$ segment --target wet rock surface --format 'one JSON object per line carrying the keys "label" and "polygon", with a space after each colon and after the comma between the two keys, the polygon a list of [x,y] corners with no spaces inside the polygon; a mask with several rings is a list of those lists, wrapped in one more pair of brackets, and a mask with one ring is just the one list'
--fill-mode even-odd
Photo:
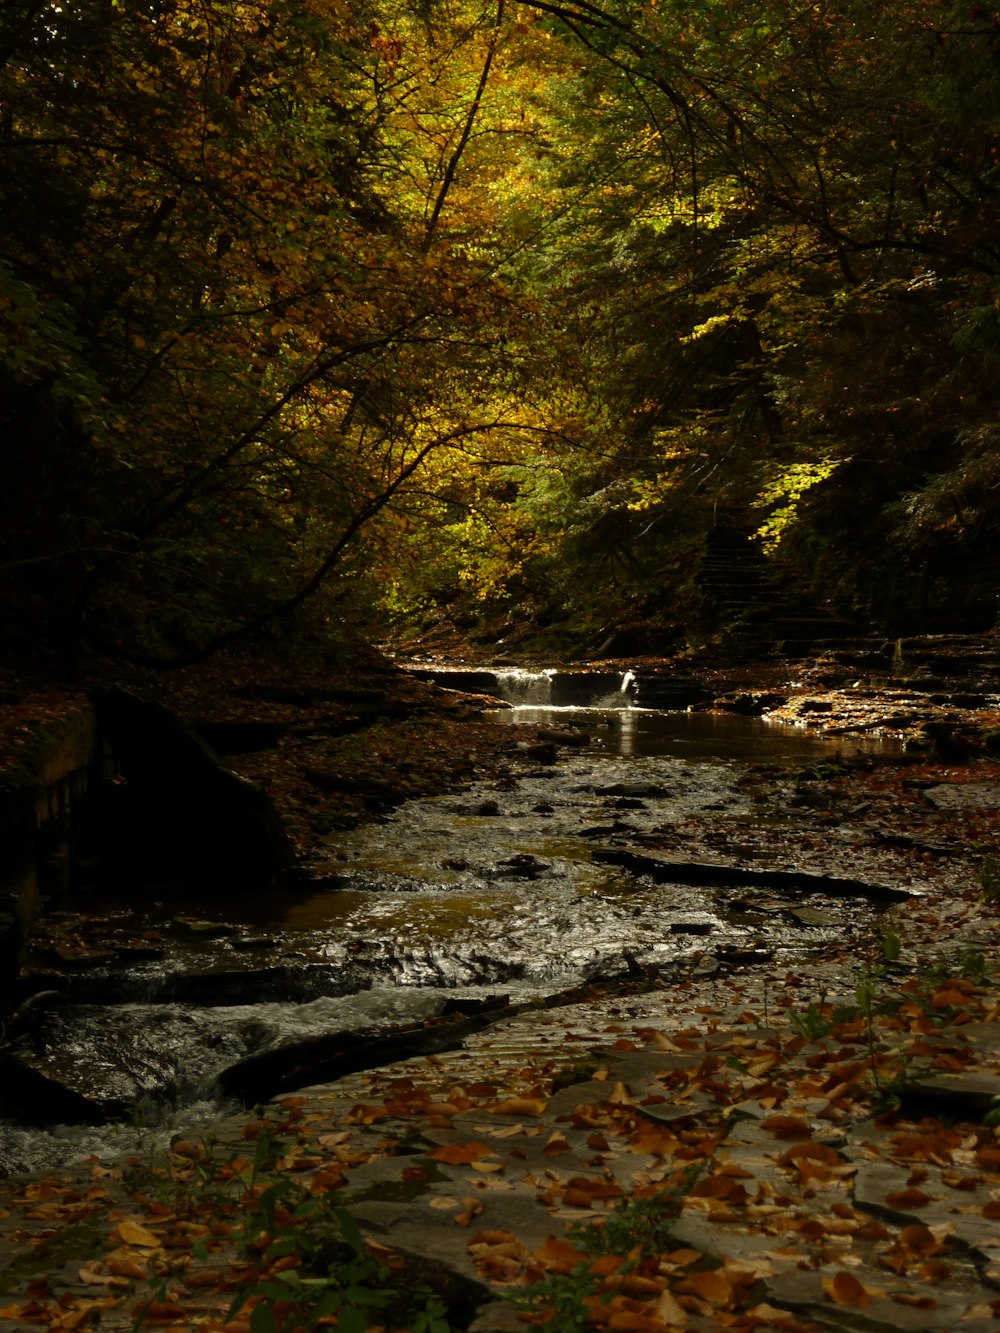
{"label": "wet rock surface", "polygon": [[[752,720],[757,704],[728,710],[757,726],[737,742],[709,712],[684,725],[700,729],[697,760],[637,747],[636,717],[598,728],[538,722],[533,756],[511,730],[469,714],[441,727],[436,750],[412,719],[335,734],[332,724],[290,722],[283,700],[279,745],[240,757],[252,777],[268,779],[307,874],[267,903],[186,901],[180,888],[164,907],[100,903],[50,922],[39,938],[27,989],[57,989],[70,1009],[129,995],[151,1035],[178,1001],[165,1046],[202,1051],[195,1068],[163,1065],[145,1085],[202,1096],[215,1073],[283,1048],[289,1064],[346,1034],[435,1023],[449,995],[477,1000],[500,982],[517,1003],[580,978],[615,975],[619,994],[546,1015],[536,1008],[463,1034],[461,1049],[417,1056],[380,1074],[355,1073],[272,1114],[296,1139],[292,1160],[342,1166],[351,1207],[381,1240],[441,1260],[493,1293],[478,1317],[482,1332],[516,1325],[496,1275],[539,1266],[536,1250],[574,1221],[604,1214],[618,1196],[566,1202],[566,1183],[618,1170],[586,1141],[626,1114],[653,1125],[718,1125],[721,1092],[749,1049],[779,1050],[803,1096],[812,1069],[868,1068],[864,1033],[819,1040],[793,1051],[802,1027],[776,1025],[776,1009],[794,1012],[809,1032],[829,995],[851,996],[889,933],[904,937],[904,970],[879,985],[995,956],[996,907],[985,901],[995,823],[992,695],[971,693],[956,717],[955,693],[936,700],[810,689],[768,700],[766,723]],[[730,1303],[686,1311],[686,1328],[716,1327],[748,1284],[734,1275],[762,1264],[760,1301],[815,1327],[995,1327],[997,1197],[988,1100],[996,1069],[996,1006],[985,997],[959,1023],[954,1003],[931,1017],[937,1033],[964,1028],[947,1051],[911,1029],[906,1048],[927,1044],[901,1089],[901,1125],[937,1116],[973,1125],[961,1141],[903,1155],[876,1122],[878,1097],[847,1096],[843,1119],[827,1120],[830,1086],[798,1104],[761,1068],[762,1095],[734,1102],[707,1178],[764,1181],[750,1204],[734,1195],[695,1194],[682,1211],[674,1249],[696,1250],[729,1277]],[[37,1250],[41,1271],[59,1271],[48,1245],[67,1220],[104,1216],[96,1187],[133,1213],[146,1206],[118,1175],[87,1177],[88,1167],[65,1186],[10,1182],[9,1308],[31,1306],[17,1263]],[[804,1119],[821,1139],[832,1122],[833,1187],[802,1171],[761,1128],[770,1110]],[[430,1189],[423,1209],[392,1194],[435,1148],[481,1139],[494,1147],[497,1171],[429,1159],[447,1181]],[[319,768],[415,795],[480,778],[472,793],[395,806],[382,792],[313,784],[305,755]],[[314,1115],[317,1133],[360,1135],[362,1161],[347,1164],[297,1126]],[[39,1043],[86,1043],[85,1026],[69,1037],[57,1010],[27,1026]],[[216,1128],[217,1103],[199,1112],[226,1153],[236,1152],[253,1117]],[[52,1286],[73,1309],[88,1287],[70,1264]],[[658,883],[664,863],[733,877],[718,892],[680,871]],[[729,1034],[696,1091],[683,1073],[704,1066],[709,1031]],[[807,891],[782,876],[850,883],[848,897]],[[375,1144],[417,1133],[428,1150],[375,1153]],[[455,1106],[453,1088],[495,1087],[440,1115],[427,1106]],[[783,753],[761,750],[760,735],[781,738],[783,726],[796,741]],[[474,1255],[467,1241],[484,1230],[510,1233]],[[629,1163],[626,1196],[656,1182]],[[578,1082],[553,1095],[546,1079],[569,1068]],[[491,1109],[507,1093],[523,1107],[512,1121]],[[598,1124],[573,1125],[577,1105],[593,1106]],[[869,885],[890,888],[894,904],[870,903]],[[401,1095],[400,1079],[428,1088],[426,1100]],[[653,1150],[644,1168],[661,1173],[672,1157]],[[620,987],[657,988],[650,998],[622,998]],[[345,1026],[341,1004],[368,1005]],[[652,1044],[650,1066],[625,1066]],[[309,709],[346,706],[309,695]],[[861,1235],[874,1218],[889,1234]],[[627,1099],[604,1097],[609,1079]],[[106,1115],[121,1115],[112,1087]]]}
{"label": "wet rock surface", "polygon": [[[488,1333],[517,1328],[522,1304],[545,1306],[531,1284],[589,1263],[591,1291],[608,1313],[652,1329],[832,1329],[994,1330],[1000,1317],[1000,1151],[993,1129],[977,1115],[944,1122],[884,1102],[875,1079],[886,1079],[929,1022],[935,1030],[923,1059],[933,1066],[959,1059],[985,1079],[1000,1076],[996,1031],[1000,994],[990,982],[882,984],[894,1004],[871,1029],[855,1015],[835,1022],[820,989],[837,1002],[851,999],[842,967],[805,974],[772,973],[609,995],[594,992],[573,1006],[525,1011],[466,1037],[460,1049],[409,1059],[305,1090],[213,1125],[210,1138],[175,1140],[168,1154],[129,1157],[6,1185],[0,1225],[0,1321],[14,1333],[36,1326],[50,1311],[83,1311],[98,1290],[103,1328],[124,1329],[161,1272],[175,1320],[222,1321],[235,1284],[255,1278],[219,1221],[244,1188],[230,1164],[249,1160],[265,1134],[269,1147],[261,1184],[278,1177],[304,1194],[329,1193],[359,1222],[381,1255],[398,1254],[461,1285],[468,1299],[458,1326]],[[662,1218],[654,1242],[636,1221],[640,1201],[658,1200]],[[192,1205],[162,1210],[153,1203],[165,1188]],[[87,1259],[72,1257],[72,1237],[87,1226]],[[600,1260],[589,1247],[602,1230],[613,1239]],[[212,1180],[211,1221],[195,1200]],[[919,918],[903,951],[920,948]]]}
{"label": "wet rock surface", "polygon": [[[360,1024],[382,1003],[388,1023],[400,995],[410,1007],[403,1021],[423,1023],[458,989],[472,995],[497,985],[514,985],[516,998],[556,992],[581,978],[656,974],[689,957],[702,978],[780,958],[800,962],[877,931],[885,907],[934,888],[942,878],[967,889],[981,880],[993,762],[989,753],[949,766],[923,752],[905,753],[892,706],[882,711],[883,733],[866,725],[856,738],[827,737],[843,723],[842,704],[832,698],[802,714],[825,727],[723,714],[557,713],[557,727],[537,713],[523,730],[462,712],[460,721],[440,723],[453,745],[490,737],[490,747],[473,752],[481,780],[459,799],[443,796],[368,810],[366,822],[318,836],[315,820],[304,871],[275,895],[207,904],[203,893],[187,901],[180,887],[141,907],[92,900],[91,912],[53,917],[38,934],[24,989],[59,991],[64,1025],[78,1011],[80,1069],[88,1059],[86,1005],[147,1005],[149,1032],[166,1031],[160,1007],[176,1010],[168,1045],[200,1051],[192,1069],[178,1071],[170,1054],[135,1092],[172,1107],[179,1078],[186,1097],[211,1095],[211,1077],[283,1039],[230,1025],[224,1040],[204,1012],[272,1003],[298,1018],[314,1002],[365,997]],[[346,810],[362,782],[374,792],[388,764],[396,784],[418,792],[428,773],[387,747],[391,735],[407,755],[414,733],[395,724],[380,735],[381,770],[371,767],[322,793],[323,804]],[[108,1118],[124,1105],[116,1066],[130,1066],[125,1052],[118,1060],[92,1060],[93,1080],[76,1076],[69,1090],[110,1109],[64,1119]],[[298,761],[303,738],[285,717],[286,740],[253,762]],[[22,1041],[11,1059],[47,1079],[55,1072]],[[34,1023],[36,1044],[53,1046],[52,1017]],[[524,731],[545,739],[546,764],[525,749]],[[418,732],[434,766],[440,753],[425,745],[437,722]],[[288,812],[300,798],[275,780]],[[863,702],[869,720],[879,698],[870,690]],[[310,765],[299,765],[302,793],[310,785]],[[320,747],[346,744],[321,733]]]}

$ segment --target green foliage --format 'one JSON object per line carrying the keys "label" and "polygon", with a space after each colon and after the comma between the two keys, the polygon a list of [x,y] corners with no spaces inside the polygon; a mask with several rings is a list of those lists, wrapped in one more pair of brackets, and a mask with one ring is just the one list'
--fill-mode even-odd
{"label": "green foliage", "polygon": [[979,984],[990,974],[990,965],[984,954],[978,949],[960,950],[955,957],[935,964],[927,974],[927,985],[932,989],[937,988],[943,982],[956,977],[965,977]]}
{"label": "green foliage", "polygon": [[819,1001],[810,1001],[808,1005],[804,1011],[792,1011],[789,1016],[791,1025],[796,1032],[812,1041],[819,1040],[828,1035],[832,1031],[834,1024],[832,1017],[828,1017],[824,1012],[824,1002],[821,996]]}
{"label": "green foliage", "polygon": [[227,1316],[230,1320],[251,1298],[254,1302],[250,1323],[253,1333],[272,1333],[312,1326],[334,1315],[338,1326],[352,1333],[364,1333],[373,1311],[389,1304],[393,1298],[388,1270],[368,1253],[356,1222],[347,1211],[334,1205],[326,1194],[309,1194],[296,1188],[286,1176],[268,1185],[254,1200],[254,1206],[245,1219],[241,1242],[249,1251],[260,1254],[267,1265],[293,1256],[298,1266],[274,1270],[273,1278],[243,1289],[232,1302]]}
{"label": "green foliage", "polygon": [[0,14],[0,254],[0,424],[15,444],[2,463],[0,581],[8,636],[87,643],[155,660],[185,660],[276,624],[332,640],[380,604],[403,619],[464,602],[472,616],[562,608],[591,623],[668,604],[689,625],[702,614],[697,571],[707,529],[728,513],[758,528],[767,550],[843,603],[903,620],[961,612],[962,600],[945,597],[959,560],[991,568],[1000,544],[995,374],[1000,283],[993,35],[957,5],[784,4],[575,8],[554,0],[536,8],[373,0],[352,11],[323,1],[110,8],[87,1]]}
{"label": "green foliage", "polygon": [[[404,1272],[393,1272],[368,1250],[356,1219],[329,1193],[307,1189],[287,1176],[273,1174],[284,1146],[266,1122],[262,1122],[253,1161],[245,1173],[220,1172],[220,1162],[206,1156],[205,1173],[182,1184],[171,1180],[170,1172],[154,1164],[140,1167],[147,1186],[171,1188],[171,1202],[182,1216],[203,1216],[210,1209],[214,1220],[235,1223],[234,1239],[242,1251],[254,1260],[253,1276],[240,1285],[228,1309],[227,1321],[250,1304],[249,1326],[254,1333],[293,1333],[297,1330],[317,1327],[335,1317],[338,1328],[362,1333],[382,1312],[390,1312],[393,1323],[420,1333],[451,1333],[448,1305],[422,1280]],[[156,1301],[165,1299],[167,1277],[156,1282],[148,1299],[136,1311],[134,1329],[145,1328]],[[195,1243],[194,1257],[203,1262],[211,1258],[205,1239]]]}
{"label": "green foliage", "polygon": [[608,1215],[598,1221],[573,1223],[567,1230],[567,1241],[586,1257],[570,1272],[552,1272],[516,1297],[516,1304],[529,1310],[546,1312],[545,1326],[557,1333],[570,1333],[591,1326],[591,1304],[599,1292],[600,1280],[591,1270],[591,1261],[602,1256],[625,1256],[620,1271],[631,1272],[646,1258],[655,1256],[672,1247],[671,1228],[678,1218],[685,1199],[697,1181],[703,1167],[695,1165],[649,1195],[624,1197]]}

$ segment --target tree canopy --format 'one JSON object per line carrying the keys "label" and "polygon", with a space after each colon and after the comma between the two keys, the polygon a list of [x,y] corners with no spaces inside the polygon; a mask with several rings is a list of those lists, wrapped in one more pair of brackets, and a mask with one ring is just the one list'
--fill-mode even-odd
{"label": "tree canopy", "polygon": [[682,625],[698,612],[696,569],[708,535],[723,520],[743,525],[768,560],[844,610],[912,629],[929,614],[993,623],[1000,467],[995,382],[1000,349],[1000,14],[996,6],[935,0],[807,5],[774,0],[586,4],[482,0],[10,0],[0,15],[0,582],[8,646],[81,644],[153,663],[193,662],[226,644],[274,633],[337,641],[346,625],[460,609],[469,624],[516,615],[594,626],[621,606],[668,606]]}

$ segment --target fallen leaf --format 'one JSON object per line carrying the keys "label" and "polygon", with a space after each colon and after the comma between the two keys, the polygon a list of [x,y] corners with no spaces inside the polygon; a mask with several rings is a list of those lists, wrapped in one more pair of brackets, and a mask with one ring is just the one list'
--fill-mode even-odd
{"label": "fallen leaf", "polygon": [[672,1053],[680,1053],[682,1049],[672,1040],[662,1032],[658,1031],[653,1031],[650,1036],[650,1042],[656,1050]]}
{"label": "fallen leaf", "polygon": [[682,1328],[687,1322],[687,1314],[679,1304],[669,1290],[663,1290],[652,1307],[654,1316],[666,1324]]}
{"label": "fallen leaf", "polygon": [[927,1295],[918,1295],[910,1293],[894,1293],[892,1299],[900,1304],[913,1308],[928,1310],[936,1308],[937,1302],[934,1297]]}
{"label": "fallen leaf", "polygon": [[552,1156],[564,1154],[571,1151],[570,1145],[568,1141],[560,1131],[556,1130],[551,1135],[543,1147],[543,1154],[547,1156]]}
{"label": "fallen leaf", "polygon": [[547,1105],[547,1100],[542,1098],[522,1097],[514,1097],[483,1108],[493,1114],[502,1115],[541,1115]]}
{"label": "fallen leaf", "polygon": [[920,1208],[931,1201],[930,1196],[915,1187],[889,1193],[886,1197],[886,1202],[890,1207],[899,1209]]}
{"label": "fallen leaf", "polygon": [[125,1219],[119,1223],[112,1233],[113,1237],[127,1245],[149,1248],[158,1247],[161,1243],[160,1239],[139,1222],[129,1219]]}
{"label": "fallen leaf", "polygon": [[456,1165],[474,1163],[479,1159],[496,1155],[487,1145],[477,1141],[472,1142],[451,1144],[439,1147],[428,1154],[430,1159]]}
{"label": "fallen leaf", "polygon": [[732,1283],[719,1271],[702,1271],[689,1274],[672,1288],[679,1293],[691,1293],[713,1305],[725,1305],[731,1300],[733,1293]]}
{"label": "fallen leaf", "polygon": [[789,1115],[776,1115],[768,1118],[761,1124],[764,1130],[779,1139],[803,1139],[811,1137],[813,1131],[810,1125],[802,1118]]}
{"label": "fallen leaf", "polygon": [[832,1277],[823,1277],[822,1284],[824,1292],[833,1303],[842,1306],[856,1308],[868,1306],[870,1302],[869,1294],[863,1284],[853,1275],[841,1269]]}
{"label": "fallen leaf", "polygon": [[575,1247],[567,1240],[550,1236],[535,1252],[535,1257],[550,1271],[560,1273],[571,1273],[579,1266],[588,1262],[587,1255]]}
{"label": "fallen leaf", "polygon": [[780,1155],[777,1160],[779,1165],[786,1166],[808,1160],[831,1166],[835,1165],[840,1161],[839,1154],[827,1144],[809,1142],[797,1144]]}

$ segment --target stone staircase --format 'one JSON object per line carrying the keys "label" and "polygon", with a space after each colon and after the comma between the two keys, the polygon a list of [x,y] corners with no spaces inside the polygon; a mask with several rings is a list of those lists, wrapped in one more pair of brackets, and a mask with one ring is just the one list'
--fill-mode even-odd
{"label": "stone staircase", "polygon": [[818,604],[797,587],[789,569],[765,557],[752,537],[752,527],[733,520],[722,520],[708,534],[698,580],[707,621],[726,624],[728,644],[744,653],[798,657],[814,653],[820,645],[856,638],[860,628]]}

